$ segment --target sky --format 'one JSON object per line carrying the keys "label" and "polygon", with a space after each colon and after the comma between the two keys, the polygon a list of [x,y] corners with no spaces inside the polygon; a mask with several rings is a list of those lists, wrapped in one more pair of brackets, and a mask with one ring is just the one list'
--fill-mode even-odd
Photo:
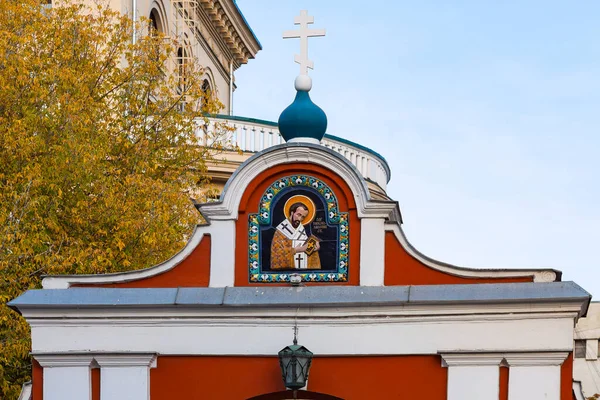
{"label": "sky", "polygon": [[459,266],[481,268],[554,268],[562,271],[564,281],[575,281],[600,300],[600,243],[600,100],[600,3],[596,0],[565,1],[429,0],[420,1],[394,0],[346,1],[322,0],[236,0],[239,7],[264,48],[235,73],[234,115],[275,121],[295,96],[294,81],[300,66],[294,63],[294,54],[299,53],[299,39],[282,39],[282,31],[296,29],[292,21],[304,8],[315,18],[314,28],[326,28],[326,37],[309,39],[308,52],[315,68],[308,72],[313,79],[312,100],[328,114],[328,133],[364,145],[384,156],[392,171],[387,194],[399,202],[404,221],[403,228],[411,244],[429,257]]}

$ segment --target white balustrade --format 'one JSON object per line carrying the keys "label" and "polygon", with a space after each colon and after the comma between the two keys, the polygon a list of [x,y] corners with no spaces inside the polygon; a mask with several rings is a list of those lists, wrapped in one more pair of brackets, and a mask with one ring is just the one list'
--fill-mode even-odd
{"label": "white balustrade", "polygon": [[[229,134],[222,138],[217,138],[217,141],[225,146],[236,146],[240,150],[246,152],[259,152],[269,147],[278,145],[285,142],[279,132],[277,126],[270,123],[256,122],[245,120],[241,121],[235,118],[209,118],[208,126],[204,129],[204,121],[199,121],[198,133],[201,137],[202,143],[208,144],[207,130],[217,129],[218,124],[225,124],[233,129]],[[323,139],[321,143],[323,146],[341,154],[354,165],[364,178],[376,183],[385,191],[389,178],[389,169],[383,159],[365,150],[359,144],[355,147],[345,141],[339,141],[330,136]]]}

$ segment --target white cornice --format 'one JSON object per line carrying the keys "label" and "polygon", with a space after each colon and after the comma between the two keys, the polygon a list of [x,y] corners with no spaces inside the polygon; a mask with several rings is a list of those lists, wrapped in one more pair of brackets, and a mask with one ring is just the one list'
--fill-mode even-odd
{"label": "white cornice", "polygon": [[499,353],[473,352],[464,353],[458,352],[454,353],[450,352],[440,352],[442,359],[442,366],[446,367],[463,366],[471,366],[498,365],[504,364],[510,367],[519,366],[561,366],[571,350],[566,348],[565,351],[542,351]]}
{"label": "white cornice", "polygon": [[214,41],[219,43],[219,47],[226,50],[228,56],[232,58],[238,66],[247,63],[249,58],[253,58],[260,49],[260,46],[254,37],[251,33],[250,28],[241,17],[230,0],[225,1],[221,0],[199,0],[199,3],[209,18]]}
{"label": "white cornice", "polygon": [[88,352],[90,353],[32,353],[35,360],[43,367],[100,367],[104,368],[111,367],[145,367],[156,368],[157,353],[105,353],[101,354]]}
{"label": "white cornice", "polygon": [[168,260],[160,264],[144,269],[126,272],[97,275],[73,275],[51,276],[45,277],[42,281],[42,285],[44,289],[67,289],[73,285],[80,284],[99,284],[122,283],[151,277],[168,271],[174,268],[189,256],[199,244],[203,237],[211,231],[210,226],[197,226],[194,231],[190,239],[182,250]]}
{"label": "white cornice", "polygon": [[366,183],[354,165],[341,155],[320,145],[308,144],[300,145],[296,143],[274,146],[259,153],[247,160],[232,176],[225,187],[219,203],[211,203],[200,206],[200,211],[207,219],[224,220],[235,220],[242,196],[252,180],[265,171],[275,166],[293,163],[312,163],[329,169],[340,177],[349,185],[357,205],[358,218],[379,218],[388,219],[396,213],[398,207],[396,202],[372,201]]}
{"label": "white cornice", "polygon": [[250,26],[245,22],[243,17],[233,3],[234,0],[230,1],[219,0],[227,16],[236,32],[239,36],[240,43],[244,45],[248,54],[253,58],[261,48],[257,40],[253,34]]}
{"label": "white cornice", "polygon": [[443,305],[439,304],[421,305],[356,307],[268,307],[244,306],[229,307],[225,310],[223,306],[203,307],[187,307],[180,305],[168,307],[130,307],[123,309],[113,305],[104,307],[86,308],[74,307],[70,309],[45,307],[22,310],[23,315],[31,326],[37,326],[81,324],[101,324],[108,319],[112,319],[111,324],[151,325],[156,324],[167,326],[190,325],[210,325],[285,324],[296,319],[302,319],[312,324],[352,324],[365,322],[381,324],[402,322],[407,323],[422,322],[437,323],[447,321],[477,321],[483,319],[492,321],[545,319],[550,318],[560,319],[564,318],[575,319],[580,311],[581,304],[573,302],[559,302],[555,303],[526,301],[512,304],[486,304],[482,303],[459,305]]}
{"label": "white cornice", "polygon": [[264,318],[259,320],[247,318],[186,318],[165,316],[161,317],[141,317],[129,316],[129,319],[124,319],[112,317],[96,318],[81,318],[64,320],[46,319],[39,319],[29,320],[31,328],[84,327],[94,326],[99,327],[160,327],[172,329],[189,327],[200,328],[226,327],[230,328],[271,327],[287,327],[295,325],[309,327],[321,326],[328,327],[334,326],[339,327],[399,325],[409,326],[417,324],[478,323],[482,321],[493,322],[528,322],[536,320],[563,319],[573,320],[576,315],[566,313],[545,315],[525,315],[521,316],[497,315],[445,316],[407,317],[389,316],[385,318],[371,316],[342,318],[322,318],[318,319],[289,317],[285,318]]}
{"label": "white cornice", "polygon": [[523,353],[505,354],[505,360],[510,367],[529,366],[561,366],[569,354],[569,350],[564,352],[555,352]]}
{"label": "white cornice", "polygon": [[499,366],[502,362],[504,358],[503,355],[495,353],[445,353],[441,354],[443,367],[466,366]]}
{"label": "white cornice", "polygon": [[91,354],[38,354],[32,353],[34,359],[43,367],[88,367],[92,365],[94,358]]}
{"label": "white cornice", "polygon": [[108,354],[94,355],[94,359],[101,368],[122,367],[145,367],[156,368],[156,363],[157,355],[153,353],[122,353],[120,354]]}
{"label": "white cornice", "polygon": [[[300,342],[318,355],[373,355],[475,353],[497,353],[552,352],[566,355],[573,345],[572,332],[573,318],[550,318],[530,320],[493,320],[483,317],[475,321],[421,321],[405,322],[397,319],[391,323],[384,318],[367,318],[355,323],[339,322],[321,323],[316,320],[288,319],[284,325],[268,320],[255,320],[253,324],[243,324],[231,318],[223,323],[172,325],[172,321],[165,321],[143,326],[135,325],[113,324],[114,320],[105,319],[101,325],[83,323],[78,325],[32,326],[32,346],[34,353],[59,353],[92,352],[97,354],[134,352],[167,355],[243,355],[251,356],[266,355],[275,356],[279,350],[290,343],[296,325]],[[529,363],[555,363],[547,355],[542,362],[536,357],[529,355]],[[99,365],[104,360],[98,358]]]}
{"label": "white cornice", "polygon": [[549,269],[499,269],[491,270],[460,267],[438,261],[425,256],[410,244],[399,224],[395,222],[390,222],[385,225],[386,231],[393,232],[396,238],[404,249],[413,257],[430,268],[456,276],[470,278],[521,278],[525,277],[532,278],[534,282],[552,282],[557,281],[558,276],[557,271]]}

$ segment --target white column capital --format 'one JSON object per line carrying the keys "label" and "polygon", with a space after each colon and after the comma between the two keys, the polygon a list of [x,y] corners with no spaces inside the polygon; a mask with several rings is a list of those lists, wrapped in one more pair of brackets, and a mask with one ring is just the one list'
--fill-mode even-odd
{"label": "white column capital", "polygon": [[124,353],[118,354],[103,354],[94,356],[95,360],[101,368],[106,368],[117,367],[121,368],[126,367],[144,367],[155,368],[157,356],[155,353],[132,353],[130,354]]}
{"label": "white column capital", "polygon": [[441,353],[443,367],[468,366],[500,366],[504,358],[504,354],[494,353]]}
{"label": "white column capital", "polygon": [[93,363],[93,354],[68,354],[70,353],[38,354],[33,353],[33,357],[44,368],[43,391],[43,397],[47,400],[70,400],[91,399],[91,367]]}
{"label": "white column capital", "polygon": [[91,354],[69,354],[65,353],[61,354],[60,353],[50,354],[35,354],[34,352],[33,357],[43,368],[64,367],[89,367],[93,364],[94,356]]}
{"label": "white column capital", "polygon": [[561,366],[569,354],[566,350],[565,352],[543,352],[521,353],[509,353],[504,355],[505,360],[510,367],[523,366]]}

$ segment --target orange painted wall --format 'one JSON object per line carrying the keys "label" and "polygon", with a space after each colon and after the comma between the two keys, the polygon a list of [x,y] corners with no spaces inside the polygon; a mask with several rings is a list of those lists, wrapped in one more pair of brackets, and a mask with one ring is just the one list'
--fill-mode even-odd
{"label": "orange painted wall", "polygon": [[[447,368],[441,367],[440,357],[433,355],[411,356],[315,357],[310,371],[309,390],[341,397],[347,400],[386,399],[410,399],[445,400],[447,395]],[[225,400],[241,400],[262,394],[284,390],[277,357],[235,357],[158,356],[156,368],[150,370],[151,400],[170,400],[174,398],[196,399],[201,393],[202,398]],[[561,367],[561,400],[574,400],[572,393],[573,358],[571,353]],[[33,400],[43,400],[43,369],[34,359],[33,364]],[[509,368],[500,367],[500,400],[508,400]],[[92,368],[92,400],[100,400],[100,388],[101,370]]]}
{"label": "orange painted wall", "polygon": [[[334,395],[349,400],[384,399],[409,399],[446,400],[447,369],[442,367],[440,356],[427,356],[363,357],[319,357],[314,359],[310,374],[308,390]],[[170,400],[176,398],[200,398],[226,400],[243,400],[261,394],[284,390],[277,357],[181,357],[159,356],[156,369],[151,369],[151,400]]]}
{"label": "orange painted wall", "polygon": [[500,367],[499,381],[500,383],[499,396],[499,400],[508,400],[508,396],[509,376],[509,368],[505,367]]}
{"label": "orange painted wall", "polygon": [[43,400],[43,369],[37,361],[33,358],[32,365],[32,400]]}
{"label": "orange painted wall", "polygon": [[101,376],[100,374],[101,372],[99,368],[93,368],[91,371],[91,400],[100,400],[100,382]]}
{"label": "orange painted wall", "polygon": [[385,272],[384,283],[386,286],[397,285],[425,285],[448,284],[468,284],[491,283],[528,282],[532,282],[533,278],[526,277],[508,278],[465,278],[452,275],[432,269],[414,258],[405,250],[397,239],[394,233],[389,231],[385,233]]}
{"label": "orange painted wall", "polygon": [[[268,187],[277,179],[296,174],[304,174],[313,176],[325,182],[335,192],[341,212],[348,211],[350,216],[349,221],[350,239],[349,274],[348,283],[336,283],[336,285],[358,285],[360,273],[359,269],[360,251],[360,221],[357,216],[356,205],[352,192],[344,180],[327,169],[319,166],[301,163],[293,163],[273,167],[258,175],[247,187],[240,202],[238,219],[236,223],[236,249],[235,286],[257,286],[261,285],[276,286],[289,286],[289,284],[264,284],[248,282],[248,215],[258,212],[260,199]],[[306,283],[306,285],[323,285],[318,283]]]}
{"label": "orange painted wall", "polygon": [[573,393],[572,385],[573,381],[573,353],[571,352],[563,364],[561,368],[561,400],[575,400]]}
{"label": "orange painted wall", "polygon": [[181,287],[208,287],[210,274],[211,242],[211,236],[205,235],[197,246],[188,257],[175,267],[161,274],[138,280],[120,283],[103,284],[73,285],[80,287],[100,287],[123,288],[158,288]]}

